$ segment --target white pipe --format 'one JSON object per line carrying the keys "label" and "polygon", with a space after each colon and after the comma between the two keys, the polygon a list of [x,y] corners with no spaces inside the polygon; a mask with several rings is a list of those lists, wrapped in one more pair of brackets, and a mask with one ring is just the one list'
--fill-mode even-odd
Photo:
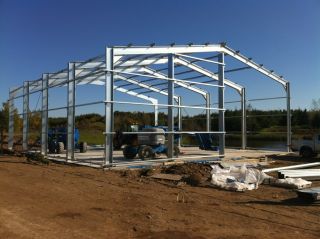
{"label": "white pipe", "polygon": [[262,172],[266,172],[264,173],[270,172],[274,172],[287,169],[294,169],[307,168],[311,167],[320,166],[320,162],[318,163],[314,163],[302,164],[290,166],[282,167],[267,169],[262,170]]}

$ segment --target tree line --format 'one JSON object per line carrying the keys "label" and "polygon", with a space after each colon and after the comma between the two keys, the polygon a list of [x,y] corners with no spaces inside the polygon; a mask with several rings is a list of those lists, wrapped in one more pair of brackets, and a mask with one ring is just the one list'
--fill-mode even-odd
{"label": "tree line", "polygon": [[[287,122],[286,110],[258,110],[248,106],[247,115],[247,132],[285,132]],[[320,129],[320,101],[313,101],[313,107],[311,110],[301,109],[295,109],[291,111],[292,128],[294,133],[300,133],[313,132]],[[154,113],[148,112],[124,112],[116,111],[114,115],[114,126],[115,130],[120,130],[127,131],[131,125],[135,124],[142,125],[154,125]],[[103,132],[105,127],[105,121],[104,116],[96,113],[75,116],[75,123],[77,128],[89,130],[90,129]],[[206,114],[199,114],[197,115],[183,115],[182,126],[182,130],[199,131],[206,129]],[[225,121],[226,131],[229,133],[241,131],[241,110],[225,110]],[[9,110],[8,104],[4,103],[0,112],[0,126],[1,140],[4,136],[8,132]],[[39,134],[41,127],[41,112],[29,112],[29,130]],[[14,113],[14,126],[16,134],[21,134],[22,130],[22,117],[15,108]],[[49,118],[49,127],[65,127],[67,122],[65,117],[57,117],[53,118]],[[218,113],[211,113],[211,124],[213,132],[218,130]],[[167,125],[167,114],[161,111],[158,116],[159,121],[159,125]],[[175,123],[177,124],[178,120],[175,116]]]}

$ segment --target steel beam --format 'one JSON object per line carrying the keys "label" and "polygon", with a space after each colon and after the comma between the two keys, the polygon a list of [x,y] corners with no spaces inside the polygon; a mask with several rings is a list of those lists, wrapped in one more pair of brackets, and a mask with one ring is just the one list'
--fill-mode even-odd
{"label": "steel beam", "polygon": [[[183,108],[179,107],[178,107],[178,131],[182,131],[182,114],[181,109]],[[177,104],[178,102],[178,106],[181,106],[182,104],[182,99],[179,95],[178,99]],[[181,147],[181,139],[182,135],[180,135],[180,137],[178,139],[178,147]]]}
{"label": "steel beam", "polygon": [[49,78],[49,74],[43,74],[42,77],[42,115],[41,120],[42,118],[41,127],[41,153],[46,156],[47,155],[48,143],[48,88]]}
{"label": "steel beam", "polygon": [[146,54],[165,54],[186,53],[191,53],[212,52],[220,52],[221,48],[220,44],[213,44],[211,45],[203,45],[181,46],[167,46],[141,47],[115,47],[114,50],[114,55],[120,55],[120,56],[124,55],[141,54],[145,55]]}
{"label": "steel beam", "polygon": [[286,88],[287,106],[287,151],[290,152],[291,150],[291,118],[291,103],[290,88],[290,84],[288,81],[286,84]]}
{"label": "steel beam", "polygon": [[74,160],[74,150],[75,142],[74,138],[75,130],[75,93],[76,89],[75,76],[76,72],[75,71],[75,63],[69,63],[68,66],[68,83],[67,87],[68,93],[67,104],[67,148],[66,146],[67,152],[67,160]]}
{"label": "steel beam", "polygon": [[23,135],[22,148],[24,151],[28,150],[28,137],[29,119],[29,83],[27,80],[23,85]]}
{"label": "steel beam", "polygon": [[[149,89],[151,91],[159,93],[163,95],[168,95],[168,92],[166,91],[160,90],[159,88],[153,87],[152,86],[148,84],[142,83],[136,80],[130,79],[127,78],[119,75],[116,75],[114,78],[129,82],[129,83],[137,85],[143,88]],[[175,96],[173,97],[177,99],[177,96]]]}
{"label": "steel beam", "polygon": [[211,130],[211,110],[208,108],[211,108],[211,98],[209,93],[207,93],[206,96],[206,108],[207,106],[206,113],[206,129],[209,133]]}
{"label": "steel beam", "polygon": [[246,149],[247,145],[247,127],[246,116],[246,92],[244,87],[241,92],[241,130],[242,140],[242,144],[241,148],[244,150]]}
{"label": "steel beam", "polygon": [[[180,58],[175,58],[175,63],[182,65],[191,69],[205,76],[217,81],[219,80],[219,76],[212,72],[199,66],[198,65],[184,59]],[[236,90],[240,94],[243,87],[243,86],[237,84],[227,79],[224,79],[224,84]]]}
{"label": "steel beam", "polygon": [[230,48],[224,45],[222,45],[221,48],[222,52],[223,52],[243,63],[251,67],[261,73],[278,82],[285,88],[288,81],[284,80],[281,76],[276,75],[273,71],[268,70],[261,65],[258,64],[252,61],[251,59],[244,56]]}
{"label": "steel beam", "polygon": [[[210,78],[214,80],[219,80],[219,74],[218,76],[214,73],[207,70],[195,64],[184,59],[178,58],[176,58],[175,61],[177,63],[185,66]],[[243,97],[245,97],[245,88],[229,80],[225,79],[224,80],[224,84],[234,89],[239,93],[241,97],[241,101],[243,101]],[[242,103],[241,106],[243,108],[242,112],[242,148],[247,146],[246,145],[246,136],[243,132],[246,131],[246,124],[245,105],[244,107]],[[209,132],[210,130],[210,119],[209,121],[210,115],[210,110],[207,110],[207,129]],[[245,104],[245,100],[243,103]],[[209,130],[208,129],[209,126]]]}
{"label": "steel beam", "polygon": [[11,150],[13,149],[14,139],[14,99],[15,95],[13,91],[10,91],[9,94],[9,102],[8,100],[9,106],[9,114],[8,137],[8,149]]}
{"label": "steel beam", "polygon": [[[207,92],[208,91],[206,91],[187,83],[179,81],[176,81],[175,84],[182,87],[199,94],[203,96],[205,99]],[[138,71],[143,71],[147,73],[151,74],[157,77],[163,77],[163,79],[167,79],[167,76],[165,74],[158,72],[155,70],[148,67],[143,67]]]}
{"label": "steel beam", "polygon": [[[174,129],[174,107],[171,105],[174,105],[174,80],[173,82],[174,76],[174,55],[169,53],[168,58],[168,78],[170,78],[173,80],[168,80],[168,106],[169,104],[168,108],[168,131],[173,133]],[[168,158],[173,158],[174,156],[174,134],[170,133],[168,135],[168,145],[167,152]]]}
{"label": "steel beam", "polygon": [[119,61],[116,65],[116,69],[124,67],[140,66],[144,66],[160,64],[165,64],[169,61],[165,58],[149,58],[151,59],[138,60],[140,59],[135,60],[131,60],[120,62]]}
{"label": "steel beam", "polygon": [[120,92],[125,93],[132,96],[143,99],[149,101],[154,104],[158,104],[158,100],[154,98],[147,96],[131,90],[120,87],[114,86],[114,90],[116,90]]}
{"label": "steel beam", "polygon": [[[210,108],[210,94],[206,91],[187,83],[181,82],[175,82],[175,84],[179,86],[189,90],[193,92],[197,93],[203,96],[206,102],[206,107],[209,108]],[[166,75],[148,67],[142,67],[141,71],[145,71],[145,72],[153,75],[159,77],[164,77],[164,79],[168,79]],[[210,109],[208,109],[206,110],[207,114],[207,122],[206,127],[207,131],[210,131]],[[178,119],[181,120],[180,118],[181,116],[181,110],[182,109],[178,108]],[[181,102],[181,98],[176,102]],[[179,147],[180,145],[180,138],[179,140]]]}
{"label": "steel beam", "polygon": [[158,107],[158,100],[154,98],[138,93],[134,91],[119,87],[114,86],[114,90],[116,90],[120,92],[125,93],[129,95],[135,96],[135,97],[143,99],[152,103],[154,107],[154,125],[157,126],[158,124],[158,116],[159,112]]}
{"label": "steel beam", "polygon": [[155,105],[154,108],[154,126],[158,126],[158,121],[159,109],[158,105]]}
{"label": "steel beam", "polygon": [[218,94],[219,98],[218,103],[219,107],[219,132],[224,132],[219,134],[219,155],[222,156],[224,155],[225,151],[225,119],[224,100],[224,53],[221,53],[218,57],[218,61],[223,64],[218,65],[218,71],[219,85]]}
{"label": "steel beam", "polygon": [[107,47],[106,50],[106,69],[105,78],[106,76],[105,83],[105,102],[106,100],[105,107],[105,159],[104,163],[105,165],[112,164],[113,162],[113,138],[111,132],[113,132],[114,118],[114,113],[113,104],[112,102],[114,98],[113,92],[114,80],[114,73],[112,72],[113,68],[113,49]]}

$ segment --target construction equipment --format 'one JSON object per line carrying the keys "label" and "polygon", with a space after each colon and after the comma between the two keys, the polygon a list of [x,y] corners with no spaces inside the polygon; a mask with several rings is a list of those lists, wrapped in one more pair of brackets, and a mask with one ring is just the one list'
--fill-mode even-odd
{"label": "construction equipment", "polygon": [[[58,127],[56,128],[52,128],[48,130],[48,145],[49,153],[56,153],[58,154],[64,151],[67,144],[67,129],[64,127]],[[75,127],[74,134],[74,138],[75,148],[80,150],[80,153],[83,153],[87,151],[87,143],[85,142],[79,142],[80,134],[79,135],[79,130]]]}
{"label": "construction equipment", "polygon": [[[127,132],[133,132],[124,134],[122,131],[117,131],[113,139],[113,145],[114,149],[119,150],[124,146],[123,150],[123,154],[125,158],[130,159],[136,158],[137,153],[142,160],[151,159],[155,157],[160,154],[167,154],[167,146],[165,142],[165,134],[168,130],[168,126],[143,126],[136,124],[128,126]],[[189,133],[194,137],[195,137],[199,144],[199,148],[202,150],[208,150],[217,151],[218,147],[214,145],[213,134],[205,133]],[[179,139],[182,136],[176,132],[174,135],[174,140],[175,144],[174,149],[174,154],[177,158],[180,153],[180,150],[177,144]],[[180,131],[176,126],[173,131]],[[143,134],[144,131],[147,134]]]}
{"label": "construction equipment", "polygon": [[[146,127],[137,132],[135,139],[125,146],[123,150],[123,154],[125,158],[130,159],[136,158],[137,153],[142,160],[148,160],[154,158],[160,154],[167,154],[168,147],[165,143],[165,130],[160,127]],[[174,154],[177,158],[180,153],[179,147],[175,145],[174,148]],[[178,135],[174,138],[176,139],[180,136]]]}
{"label": "construction equipment", "polygon": [[[130,134],[124,135],[121,130],[117,130],[116,133],[113,138],[113,146],[115,150],[119,150],[121,149],[123,145],[137,145],[137,141],[138,139],[137,134]],[[127,132],[137,132],[143,128],[137,124],[133,124],[128,127]]]}
{"label": "construction equipment", "polygon": [[217,151],[218,149],[218,147],[213,145],[213,134],[203,133],[195,133],[195,135],[199,144],[199,148],[202,150],[208,150]]}

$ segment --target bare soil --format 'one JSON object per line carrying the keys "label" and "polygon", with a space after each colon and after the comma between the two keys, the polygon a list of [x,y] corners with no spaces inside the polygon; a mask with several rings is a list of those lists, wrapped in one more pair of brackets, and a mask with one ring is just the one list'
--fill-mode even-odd
{"label": "bare soil", "polygon": [[[186,239],[199,238],[319,238],[320,232],[320,204],[310,204],[297,199],[296,193],[292,190],[263,185],[257,190],[240,193],[221,190],[209,187],[207,183],[210,175],[210,167],[203,165],[190,165],[172,166],[165,169],[159,168],[153,171],[106,171],[85,167],[72,166],[52,163],[45,165],[27,162],[24,157],[0,156],[0,238],[182,238]],[[184,176],[186,183],[176,183],[168,181],[152,179],[147,176],[155,172],[161,172],[179,174]],[[276,163],[272,166],[279,166],[297,163],[301,163],[298,158],[283,157],[275,157]],[[320,186],[320,182],[314,182],[314,186]]]}

